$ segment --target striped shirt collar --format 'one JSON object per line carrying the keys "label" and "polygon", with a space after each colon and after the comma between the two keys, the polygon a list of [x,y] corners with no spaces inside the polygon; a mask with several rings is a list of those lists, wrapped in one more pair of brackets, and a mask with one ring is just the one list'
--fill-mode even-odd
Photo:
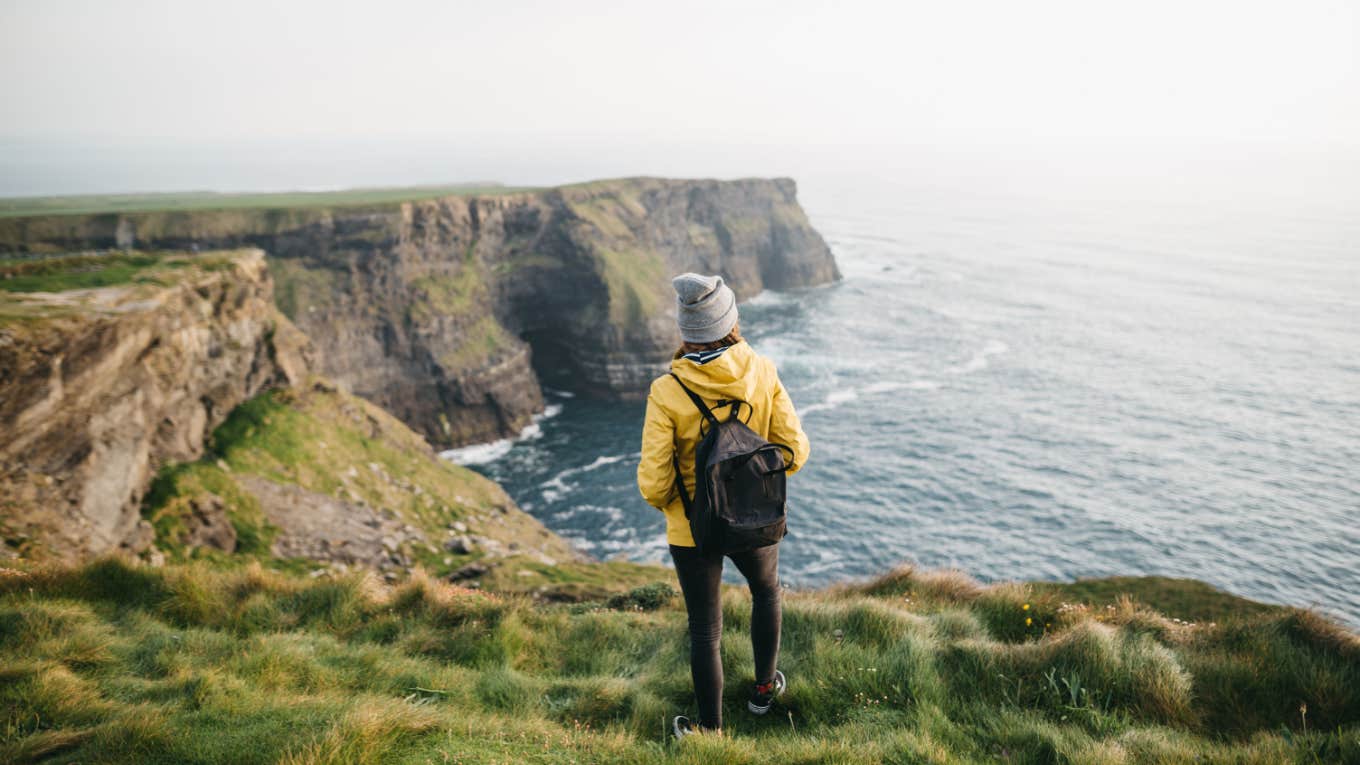
{"label": "striped shirt collar", "polygon": [[732,346],[725,346],[713,350],[699,351],[683,354],[681,358],[692,361],[701,365],[718,358]]}

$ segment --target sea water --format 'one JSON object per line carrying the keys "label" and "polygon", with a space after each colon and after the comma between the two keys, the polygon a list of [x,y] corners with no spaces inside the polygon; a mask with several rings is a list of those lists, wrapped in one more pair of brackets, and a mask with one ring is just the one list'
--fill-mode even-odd
{"label": "sea water", "polygon": [[[1360,215],[1339,207],[1218,205],[1214,200],[1116,202],[952,192],[901,185],[824,187],[803,183],[804,205],[837,256],[844,280],[832,286],[762,295],[740,306],[743,330],[755,349],[775,360],[812,443],[810,463],[790,481],[789,535],[781,547],[782,575],[790,586],[812,586],[874,575],[906,561],[927,567],[958,567],[985,581],[1151,574],[1197,578],[1250,598],[1317,608],[1360,625]],[[519,504],[583,550],[601,558],[667,561],[663,516],[641,500],[634,482],[643,408],[549,390],[550,411],[516,440],[451,453],[504,485]]]}

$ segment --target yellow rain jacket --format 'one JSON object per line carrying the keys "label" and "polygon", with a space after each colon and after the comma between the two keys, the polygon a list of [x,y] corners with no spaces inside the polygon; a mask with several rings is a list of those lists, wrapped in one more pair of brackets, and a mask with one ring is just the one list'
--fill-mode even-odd
{"label": "yellow rain jacket", "polygon": [[[792,449],[794,457],[787,473],[794,473],[804,465],[811,449],[793,405],[781,383],[772,361],[756,353],[744,340],[727,348],[721,355],[702,364],[677,354],[670,369],[711,407],[717,400],[738,398],[751,404],[753,410],[747,425],[769,442],[784,444]],[[678,453],[687,494],[693,498],[695,453],[700,437],[701,413],[673,378],[666,374],[653,381],[648,397],[637,476],[640,493],[649,504],[663,511],[667,521],[667,542],[675,546],[695,547],[690,527],[674,482],[673,453]],[[714,414],[723,420],[729,415],[730,409],[726,407]]]}

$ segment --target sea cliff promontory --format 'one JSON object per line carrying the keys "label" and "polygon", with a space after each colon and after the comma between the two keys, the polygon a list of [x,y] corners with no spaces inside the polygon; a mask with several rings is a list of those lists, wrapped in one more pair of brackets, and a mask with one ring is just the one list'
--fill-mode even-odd
{"label": "sea cliff promontory", "polygon": [[299,204],[263,197],[260,206],[213,206],[211,202],[179,209],[20,215],[0,218],[0,251],[14,254],[123,248],[145,250],[255,246],[267,252],[279,307],[317,345],[321,374],[398,416],[437,446],[453,446],[515,434],[544,406],[540,382],[589,395],[636,396],[659,371],[677,343],[668,276],[687,269],[722,274],[744,300],[767,288],[794,288],[828,283],[840,277],[832,254],[799,205],[794,182],[788,179],[688,180],[634,178],[525,191],[485,189],[403,201],[328,201],[324,194]]}

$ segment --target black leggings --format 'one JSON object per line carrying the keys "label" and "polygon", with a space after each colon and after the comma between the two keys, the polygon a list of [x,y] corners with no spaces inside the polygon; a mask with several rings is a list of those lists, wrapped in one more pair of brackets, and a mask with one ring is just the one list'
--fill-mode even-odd
{"label": "black leggings", "polygon": [[[699,711],[700,727],[716,729],[722,726],[721,702],[724,678],[719,646],[722,629],[721,577],[724,558],[700,556],[696,548],[671,545],[670,549],[686,604],[691,646],[691,670]],[[756,683],[766,683],[773,680],[778,658],[782,617],[780,589],[778,579],[778,543],[753,550],[729,555],[747,581],[752,597],[751,634],[754,657]]]}

